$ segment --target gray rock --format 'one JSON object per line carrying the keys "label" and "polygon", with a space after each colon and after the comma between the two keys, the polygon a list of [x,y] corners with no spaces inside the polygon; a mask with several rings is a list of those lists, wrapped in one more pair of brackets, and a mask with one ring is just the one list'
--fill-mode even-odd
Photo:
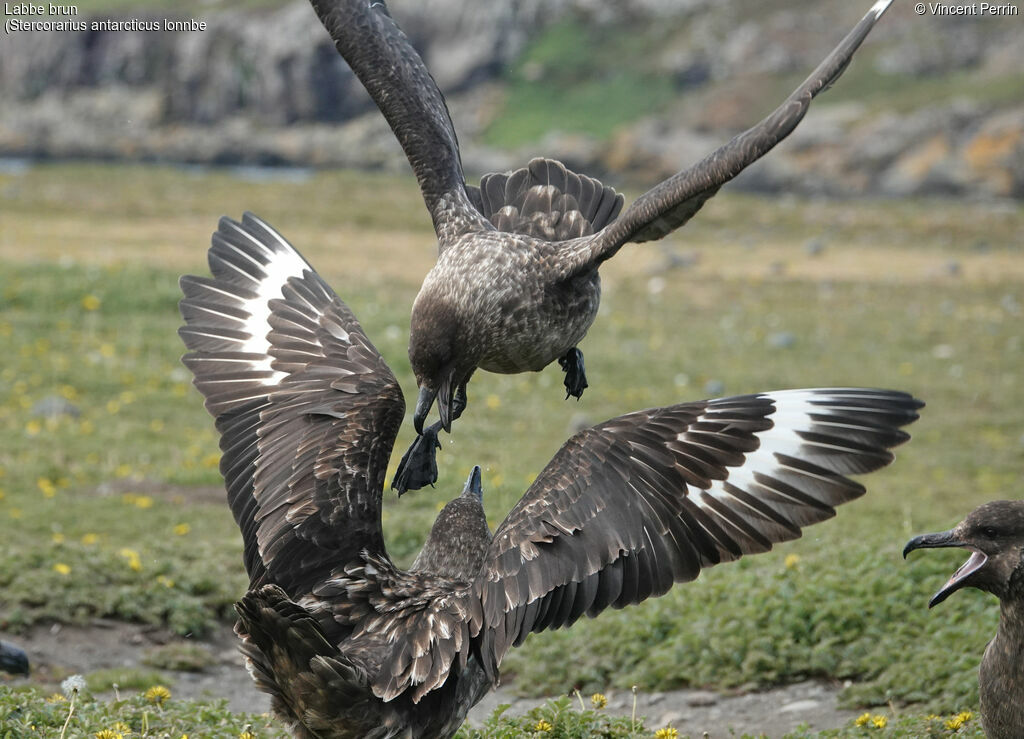
{"label": "gray rock", "polygon": [[769,347],[779,349],[787,349],[792,347],[797,343],[797,338],[794,333],[787,331],[780,331],[768,335],[766,342]]}
{"label": "gray rock", "polygon": [[801,700],[793,701],[782,706],[778,711],[785,713],[790,713],[797,712],[801,713],[815,710],[819,705],[819,701],[807,699],[805,700]]}
{"label": "gray rock", "polygon": [[820,237],[814,237],[807,241],[804,246],[804,252],[809,256],[815,257],[821,255],[825,249],[825,240]]}
{"label": "gray rock", "polygon": [[725,385],[721,380],[715,379],[709,379],[704,386],[704,392],[710,397],[714,397],[721,396],[725,390]]}
{"label": "gray rock", "polygon": [[664,272],[674,270],[685,270],[694,267],[700,263],[701,257],[701,252],[696,250],[678,251],[667,249],[663,249],[664,259],[660,266],[655,268],[654,272],[659,274]]}
{"label": "gray rock", "polygon": [[703,707],[715,705],[719,700],[719,695],[711,691],[704,691],[695,690],[687,692],[686,702],[688,706],[695,707]]}
{"label": "gray rock", "polygon": [[32,416],[48,418],[56,418],[62,416],[68,416],[74,418],[80,417],[80,409],[75,405],[66,399],[60,396],[51,395],[43,398],[32,405],[30,412]]}

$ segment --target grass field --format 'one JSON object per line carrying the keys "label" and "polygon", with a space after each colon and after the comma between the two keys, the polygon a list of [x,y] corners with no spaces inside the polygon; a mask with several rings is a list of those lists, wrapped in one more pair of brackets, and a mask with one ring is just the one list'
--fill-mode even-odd
{"label": "grass field", "polygon": [[[765,199],[725,193],[665,244],[630,247],[605,268],[602,313],[583,345],[591,387],[580,402],[564,403],[559,370],[511,377],[479,374],[470,386],[471,411],[444,441],[437,489],[385,502],[388,547],[400,562],[410,562],[439,507],[457,491],[473,463],[484,467],[485,503],[496,525],[576,424],[712,394],[838,384],[893,387],[911,391],[929,403],[893,467],[865,479],[869,494],[777,551],[710,571],[661,599],[531,639],[504,663],[504,677],[526,692],[563,695],[578,686],[585,694],[608,687],[750,689],[813,676],[850,682],[844,700],[892,716],[891,725],[870,735],[923,732],[923,714],[976,708],[976,666],[998,618],[994,599],[971,590],[928,612],[927,599],[962,560],[959,552],[929,552],[901,561],[902,544],[913,534],[947,528],[982,500],[1019,496],[1024,456],[1024,391],[1018,374],[1024,360],[1024,209],[1016,205],[944,202],[841,202]],[[9,635],[38,622],[87,622],[98,617],[146,622],[197,634],[231,618],[231,605],[245,587],[239,534],[220,495],[216,435],[179,357],[178,275],[205,272],[205,250],[218,215],[254,210],[289,237],[349,304],[398,376],[410,401],[415,388],[406,356],[409,307],[436,251],[430,224],[411,178],[337,172],[261,182],[219,172],[86,165],[48,165],[0,175],[0,531],[0,628]],[[214,711],[227,733],[217,734],[196,709],[179,708],[193,723],[168,724],[165,731],[235,737],[245,721]],[[72,404],[76,414],[46,416],[43,405]],[[22,695],[0,686],[0,707]],[[396,444],[402,450],[412,439],[409,423]],[[65,715],[37,700],[30,710]],[[691,265],[672,268],[672,254]]]}

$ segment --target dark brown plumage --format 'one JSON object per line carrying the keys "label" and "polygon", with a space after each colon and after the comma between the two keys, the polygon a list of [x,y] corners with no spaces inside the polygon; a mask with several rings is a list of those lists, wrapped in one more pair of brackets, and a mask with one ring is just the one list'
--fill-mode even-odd
{"label": "dark brown plumage", "polygon": [[[599,266],[627,243],[659,239],[685,224],[717,190],[785,138],[804,116],[813,97],[835,82],[891,0],[880,0],[812,73],[771,115],[689,168],[674,175],[638,198],[620,217],[622,197],[596,180],[570,172],[559,162],[539,158],[513,173],[485,175],[479,188],[465,184],[455,132],[443,97],[421,60],[380,0],[311,0],[316,11],[340,52],[381,109],[411,162],[438,237],[439,259],[424,281],[412,311],[409,354],[420,391],[413,418],[419,436],[401,462],[392,485],[399,493],[435,482],[437,434],[461,414],[467,404],[466,385],[477,368],[500,373],[539,371],[557,359],[565,372],[566,395],[580,396],[587,385],[582,356],[577,347],[597,315],[600,296]],[[440,420],[424,430],[424,422],[436,399]]]}
{"label": "dark brown plumage", "polygon": [[185,357],[221,435],[222,467],[230,506],[242,533],[250,588],[238,605],[238,631],[254,679],[298,737],[447,737],[456,731],[468,711],[495,684],[503,655],[530,634],[665,593],[674,583],[693,580],[703,568],[769,549],[775,543],[799,537],[803,527],[833,516],[835,507],[863,494],[864,488],[846,477],[886,466],[922,403],[901,392],[859,389],[792,390],[696,402],[630,413],[576,434],[559,450],[493,534],[486,527],[478,467],[461,494],[444,507],[412,568],[403,571],[389,560],[380,528],[384,475],[405,407],[396,379],[347,307],[288,243],[266,224],[248,213],[240,224],[223,218],[208,256],[213,277],[182,277]]}
{"label": "dark brown plumage", "polygon": [[905,545],[904,558],[912,550],[924,548],[962,547],[971,551],[971,555],[929,602],[929,607],[936,605],[961,588],[973,587],[995,595],[1000,600],[1000,621],[996,636],[987,645],[979,671],[979,681],[982,721],[986,734],[992,739],[1018,739],[1024,731],[1024,501],[995,501],[979,506],[954,528],[948,531],[914,537]]}

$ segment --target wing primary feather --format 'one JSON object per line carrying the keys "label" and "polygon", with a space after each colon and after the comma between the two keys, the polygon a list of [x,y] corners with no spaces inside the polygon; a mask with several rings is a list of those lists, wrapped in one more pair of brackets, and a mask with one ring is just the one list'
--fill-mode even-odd
{"label": "wing primary feather", "polygon": [[803,527],[834,516],[836,506],[862,495],[865,487],[843,475],[872,471],[892,461],[891,449],[909,438],[901,428],[916,419],[921,403],[902,392],[840,388],[782,391],[689,403],[628,414],[580,432],[564,445],[495,532],[487,562],[474,588],[484,603],[481,621],[473,627],[492,651],[481,658],[497,665],[512,642],[519,644],[528,632],[569,625],[583,615],[595,616],[608,606],[617,608],[665,593],[673,584],[694,579],[703,568],[769,549],[776,543],[799,537]]}

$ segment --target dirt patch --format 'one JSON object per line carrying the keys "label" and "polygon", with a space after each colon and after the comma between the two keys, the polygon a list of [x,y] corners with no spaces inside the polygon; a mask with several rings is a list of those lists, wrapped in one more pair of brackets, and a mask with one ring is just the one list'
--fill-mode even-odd
{"label": "dirt patch", "polygon": [[[111,621],[98,621],[88,626],[55,625],[35,628],[11,640],[26,650],[33,666],[31,681],[57,691],[61,679],[74,672],[84,674],[107,668],[154,669],[143,663],[147,655],[175,643],[191,643],[201,647],[210,654],[209,664],[198,672],[163,671],[176,698],[226,699],[232,711],[262,713],[269,710],[269,698],[255,689],[237,650],[237,640],[230,628],[223,626],[203,640],[183,638],[161,629]],[[691,736],[728,737],[752,732],[776,738],[805,724],[815,730],[836,728],[849,722],[857,713],[837,708],[838,687],[813,680],[761,692],[727,695],[701,690],[688,690],[648,693],[640,692],[636,695],[636,716],[646,718],[647,726],[654,729],[670,725]],[[520,698],[514,694],[514,685],[504,685],[489,694],[470,714],[470,722],[479,726],[499,704],[510,703],[510,715],[522,714],[544,701]],[[626,716],[633,714],[634,697],[630,691],[608,691],[607,711]]]}
{"label": "dirt patch", "polygon": [[[677,728],[681,735],[714,739],[752,734],[771,738],[780,737],[804,724],[814,731],[839,728],[857,716],[858,712],[840,709],[837,700],[839,687],[816,681],[807,681],[765,691],[728,695],[702,690],[683,690],[649,693],[637,692],[635,716],[644,717],[647,727],[652,730],[669,726]],[[513,687],[504,686],[487,695],[471,712],[469,718],[474,725],[480,725],[501,703],[510,703],[510,715],[522,714],[544,701],[535,699],[518,699],[512,693]],[[609,701],[605,710],[620,716],[633,715],[634,697],[630,691],[609,691],[604,694]],[[589,697],[583,696],[584,707],[589,707]]]}
{"label": "dirt patch", "polygon": [[[69,674],[87,674],[101,669],[120,668],[156,670],[168,676],[173,695],[180,698],[209,699],[227,699],[232,710],[259,713],[269,710],[269,699],[255,689],[237,649],[237,639],[229,627],[221,626],[203,640],[183,638],[160,628],[97,619],[90,626],[73,626],[58,624],[38,627],[10,639],[28,653],[32,669],[31,681],[59,691],[59,682]],[[210,654],[209,664],[198,672],[184,672],[151,667],[145,663],[145,658],[162,648],[177,643],[190,643],[200,646]]]}

